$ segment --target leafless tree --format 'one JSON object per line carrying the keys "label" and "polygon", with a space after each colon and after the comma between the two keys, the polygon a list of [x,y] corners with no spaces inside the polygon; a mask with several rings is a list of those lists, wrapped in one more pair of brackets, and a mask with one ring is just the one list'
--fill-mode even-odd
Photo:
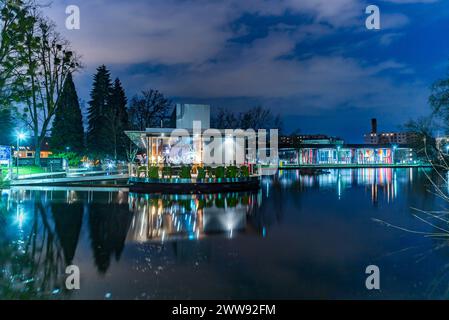
{"label": "leafless tree", "polygon": [[22,85],[26,106],[23,113],[23,119],[33,133],[36,153],[35,164],[40,166],[40,151],[42,142],[46,136],[50,129],[51,123],[54,117],[58,107],[58,102],[62,92],[64,83],[68,75],[81,68],[80,60],[76,53],[72,51],[70,43],[65,39],[55,30],[55,26],[53,22],[41,17],[37,11],[35,14],[35,24],[26,34],[23,56],[26,66],[23,71],[22,78]]}
{"label": "leafless tree", "polygon": [[163,94],[156,90],[151,89],[151,90],[142,91],[141,95],[136,96],[131,99],[129,109],[129,115],[130,121],[134,129],[142,131],[150,127],[159,127],[163,121],[167,119],[172,108],[172,104]]}

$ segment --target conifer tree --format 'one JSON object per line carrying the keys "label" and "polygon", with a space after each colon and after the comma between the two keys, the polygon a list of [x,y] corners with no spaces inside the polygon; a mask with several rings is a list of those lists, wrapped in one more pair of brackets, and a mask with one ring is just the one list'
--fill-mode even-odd
{"label": "conifer tree", "polygon": [[127,99],[120,80],[117,78],[114,83],[109,101],[108,112],[105,113],[109,135],[108,136],[110,142],[111,150],[110,154],[114,157],[115,160],[126,158],[126,150],[128,143],[128,139],[124,132],[128,129]]}
{"label": "conifer tree", "polygon": [[51,142],[51,146],[55,151],[62,152],[69,150],[76,153],[81,154],[85,151],[84,146],[84,131],[82,114],[74,82],[71,74],[69,74],[64,84],[64,87],[60,98],[58,102],[58,106],[52,128]]}
{"label": "conifer tree", "polygon": [[112,91],[112,86],[110,77],[110,73],[104,65],[103,65],[96,69],[98,70],[94,77],[93,87],[91,93],[91,99],[89,103],[88,114],[87,147],[89,154],[98,159],[102,159],[106,156],[111,156],[110,138],[107,126],[107,119],[105,115],[110,113],[109,107]]}

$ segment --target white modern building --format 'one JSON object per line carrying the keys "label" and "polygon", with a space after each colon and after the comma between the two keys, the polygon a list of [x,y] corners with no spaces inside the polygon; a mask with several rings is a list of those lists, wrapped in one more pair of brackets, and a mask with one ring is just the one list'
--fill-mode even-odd
{"label": "white modern building", "polygon": [[[210,106],[194,104],[177,104],[172,122],[173,128],[148,128],[144,131],[130,131],[126,132],[130,139],[141,149],[146,151],[144,163],[148,165],[169,164],[178,165],[185,164],[250,165],[258,163],[278,165],[277,136],[264,137],[251,130],[222,130],[210,128]],[[260,149],[262,139],[265,143],[270,141],[270,146]]]}

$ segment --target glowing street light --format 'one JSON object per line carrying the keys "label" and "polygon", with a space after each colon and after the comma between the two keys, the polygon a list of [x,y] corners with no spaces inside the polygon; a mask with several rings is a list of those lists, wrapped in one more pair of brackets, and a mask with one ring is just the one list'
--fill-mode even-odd
{"label": "glowing street light", "polygon": [[17,137],[19,141],[22,140],[24,140],[26,138],[26,134],[22,132],[21,132],[19,133],[18,133]]}

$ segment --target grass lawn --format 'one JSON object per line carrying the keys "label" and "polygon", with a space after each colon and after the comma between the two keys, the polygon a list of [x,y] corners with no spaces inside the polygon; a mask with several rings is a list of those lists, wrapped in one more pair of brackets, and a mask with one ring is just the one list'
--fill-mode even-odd
{"label": "grass lawn", "polygon": [[[19,175],[28,175],[33,174],[44,173],[46,172],[44,168],[39,167],[35,166],[21,166],[23,167],[19,167]],[[4,179],[8,172],[8,167],[4,166],[1,167],[2,171],[2,179]],[[17,171],[16,167],[13,167],[13,173],[15,174]]]}
{"label": "grass lawn", "polygon": [[[22,167],[19,167],[19,175],[24,175],[35,174],[44,173],[46,172],[44,168],[39,167],[35,166],[26,166]],[[13,169],[15,173],[17,169],[15,168]]]}

